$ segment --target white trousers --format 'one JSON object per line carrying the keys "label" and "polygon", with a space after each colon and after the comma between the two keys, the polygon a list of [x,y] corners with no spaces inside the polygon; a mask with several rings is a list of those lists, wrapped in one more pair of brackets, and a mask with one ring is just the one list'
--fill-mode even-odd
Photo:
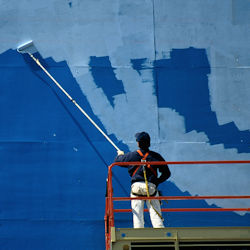
{"label": "white trousers", "polygon": [[[132,210],[133,216],[133,224],[134,228],[144,228],[144,206],[145,200],[132,200],[131,203]],[[153,208],[153,207],[161,214],[160,200],[151,200],[151,204],[147,199],[146,203],[149,210],[151,222],[153,227],[156,228],[162,228],[164,227],[162,219],[158,215]],[[137,182],[132,184],[131,190],[141,189],[145,188],[145,183],[143,182]],[[131,192],[131,197],[139,197],[137,196]],[[149,188],[153,186],[152,185],[156,186],[155,185],[151,183],[149,183]],[[159,196],[158,191],[155,196]]]}

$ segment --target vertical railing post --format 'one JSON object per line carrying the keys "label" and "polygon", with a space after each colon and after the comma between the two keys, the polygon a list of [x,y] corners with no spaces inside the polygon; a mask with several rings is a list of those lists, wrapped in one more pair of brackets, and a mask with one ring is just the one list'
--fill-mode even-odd
{"label": "vertical railing post", "polygon": [[109,246],[110,231],[109,224],[109,213],[110,215],[109,208],[109,201],[108,192],[109,188],[108,185],[109,181],[108,180],[109,176],[106,181],[106,187],[105,204],[105,218],[104,216],[105,224],[105,240],[106,250],[109,250],[110,247]]}
{"label": "vertical railing post", "polygon": [[109,195],[108,193],[109,197],[109,202],[110,218],[110,222],[109,224],[111,230],[111,227],[114,227],[114,217],[113,202],[113,194],[112,179],[112,166],[113,165],[109,166]]}
{"label": "vertical railing post", "polygon": [[113,197],[112,178],[112,166],[111,164],[108,168],[108,175],[106,189],[106,198],[105,219],[105,234],[106,246],[106,250],[110,250],[111,246],[111,227],[114,227],[114,218],[113,201]]}

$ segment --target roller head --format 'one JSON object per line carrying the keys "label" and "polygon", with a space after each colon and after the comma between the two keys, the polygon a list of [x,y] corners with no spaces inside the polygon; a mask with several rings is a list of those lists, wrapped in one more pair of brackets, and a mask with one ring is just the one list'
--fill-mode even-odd
{"label": "roller head", "polygon": [[18,47],[17,50],[19,53],[28,53],[32,54],[36,52],[37,52],[37,51],[32,40]]}

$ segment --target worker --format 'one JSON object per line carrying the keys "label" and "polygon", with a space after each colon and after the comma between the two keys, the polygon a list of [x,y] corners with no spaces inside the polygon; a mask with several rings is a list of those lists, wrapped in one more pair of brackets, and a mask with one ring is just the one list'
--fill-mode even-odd
{"label": "worker", "polygon": [[[131,177],[131,197],[136,197],[147,196],[148,193],[151,196],[159,196],[159,193],[157,189],[158,185],[163,182],[169,178],[171,174],[169,169],[167,165],[146,165],[145,166],[137,165],[132,165],[121,166],[128,168],[128,172]],[[165,161],[162,156],[158,153],[149,150],[150,144],[150,137],[148,133],[144,132],[134,134],[139,148],[137,151],[126,153],[125,155],[123,151],[117,151],[118,155],[115,159],[115,162],[120,162],[157,161]],[[151,222],[154,228],[164,228],[163,219],[161,215],[160,200],[147,200],[146,203],[149,210]],[[131,204],[133,216],[133,224],[134,228],[144,228],[144,200],[132,200]],[[147,182],[145,179],[144,170],[145,171]],[[148,187],[145,186],[148,182]],[[158,172],[162,174],[158,175]]]}

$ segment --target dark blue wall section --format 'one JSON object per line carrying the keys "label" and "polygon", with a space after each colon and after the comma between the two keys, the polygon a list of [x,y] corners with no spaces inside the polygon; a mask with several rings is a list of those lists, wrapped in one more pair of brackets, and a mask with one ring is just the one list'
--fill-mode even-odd
{"label": "dark blue wall section", "polygon": [[146,61],[147,63],[147,58],[144,58],[140,59],[131,59],[131,63],[134,70],[135,69],[141,76],[141,70],[143,69],[147,69],[147,67],[145,65]]}
{"label": "dark blue wall section", "polygon": [[210,73],[210,67],[205,49],[187,48],[189,49],[174,49],[171,51],[169,59],[156,60],[154,64],[154,73],[158,91],[158,103],[159,107],[167,107],[173,109],[185,118],[186,133],[195,130],[198,132],[204,132],[207,136],[211,145],[223,143],[225,148],[236,148],[239,153],[250,152],[248,144],[250,140],[250,131],[240,131],[233,122],[223,125],[219,125],[215,114],[211,109],[210,98],[208,84],[208,76]]}
{"label": "dark blue wall section", "polygon": [[94,80],[97,86],[102,88],[108,99],[111,105],[114,107],[114,101],[113,96],[116,95],[125,93],[122,81],[117,79],[114,70],[115,70],[111,65],[109,58],[110,57],[96,57],[92,56],[89,63],[90,69],[94,78]]}
{"label": "dark blue wall section", "polygon": [[[1,141],[5,138],[9,140],[40,140],[45,141],[50,140],[80,140],[81,131],[77,127],[72,117],[79,117],[83,128],[91,129],[89,133],[91,139],[97,140],[102,140],[102,135],[96,132],[95,128],[91,126],[88,120],[79,115],[80,113],[58,89],[55,85],[45,74],[41,69],[38,69],[32,61],[23,60],[23,56],[14,51],[10,50],[3,54],[2,66],[7,55],[9,60],[13,65],[1,68],[2,84],[1,112],[2,116],[2,120]],[[61,62],[57,64],[51,59],[47,59],[46,63],[51,74],[56,78],[58,82],[61,82],[64,88],[69,90],[70,94],[75,98],[77,102],[87,110],[91,116],[94,116],[92,111],[85,97],[82,93],[65,62]],[[96,123],[103,129],[105,129],[95,116]],[[59,135],[59,139],[55,135]]]}
{"label": "dark blue wall section", "polygon": [[55,221],[41,220],[37,221],[31,220],[6,220],[1,222],[0,249],[6,250],[25,249],[53,250],[54,249],[63,250],[92,249],[94,250],[105,249],[103,234],[104,234],[103,225],[102,221],[64,221]]}
{"label": "dark blue wall section", "polygon": [[[13,50],[9,50],[0,56],[0,64],[5,66],[7,61],[9,66],[1,67],[1,88],[0,111],[1,115],[0,146],[1,169],[0,174],[0,205],[0,216],[1,220],[0,235],[1,249],[83,249],[104,249],[104,228],[105,180],[107,173],[106,162],[111,162],[114,157],[113,149],[87,120],[57,88],[53,86],[45,74],[24,57]],[[63,86],[101,127],[106,130],[94,115],[85,97],[72,76],[66,62],[55,63],[52,59],[46,59],[45,62],[50,72]]]}
{"label": "dark blue wall section", "polygon": [[[113,147],[106,140],[59,90],[43,72],[26,56],[21,55],[12,49],[0,55],[1,94],[0,103],[0,160],[0,249],[98,249],[104,249],[104,234],[105,184],[107,173],[107,166],[113,161],[115,154]],[[185,50],[172,50],[170,59],[156,60],[154,73],[157,80],[159,107],[169,107],[175,110],[185,117],[187,131],[193,130],[202,131],[208,135],[211,144],[224,143],[226,147],[236,147],[241,152],[248,152],[245,143],[239,143],[241,138],[248,139],[250,133],[238,131],[233,123],[219,127],[214,113],[210,109],[207,75],[211,72],[205,50],[190,48]],[[241,226],[250,224],[250,215],[241,216],[234,213],[204,213],[192,215],[181,213],[168,213],[165,218],[168,226]],[[94,114],[88,102],[71,73],[66,62],[54,62],[51,58],[41,59],[51,73],[98,124],[105,131],[104,127],[100,121]],[[90,57],[91,72],[97,85],[102,88],[113,106],[113,96],[124,92],[122,82],[117,79],[108,57]],[[114,168],[114,194],[125,196],[129,195],[129,179],[126,168]],[[165,207],[209,207],[205,201],[180,202],[170,201]],[[180,191],[172,182],[166,182],[161,187],[164,195],[190,195]],[[117,226],[131,227],[133,222],[130,214],[117,214],[116,218]],[[139,73],[146,59],[131,60],[134,67]],[[127,152],[128,148],[111,135],[111,137],[121,149]],[[146,227],[151,225],[146,217]],[[125,203],[121,206],[130,207],[129,203]],[[197,90],[201,95],[196,95]]]}
{"label": "dark blue wall section", "polygon": [[[179,212],[175,213],[167,213],[164,217],[166,226],[175,227],[196,227],[203,226],[207,227],[226,226],[249,226],[250,222],[250,214],[248,214],[241,216],[235,213],[231,212],[188,212],[186,213]],[[190,199],[185,201],[173,201],[163,202],[162,207],[169,208],[215,208],[219,206],[213,205],[209,205],[203,200],[191,201]],[[163,191],[163,195],[170,196],[190,196],[190,192],[183,192],[179,190],[174,183],[168,181],[160,187]]]}

